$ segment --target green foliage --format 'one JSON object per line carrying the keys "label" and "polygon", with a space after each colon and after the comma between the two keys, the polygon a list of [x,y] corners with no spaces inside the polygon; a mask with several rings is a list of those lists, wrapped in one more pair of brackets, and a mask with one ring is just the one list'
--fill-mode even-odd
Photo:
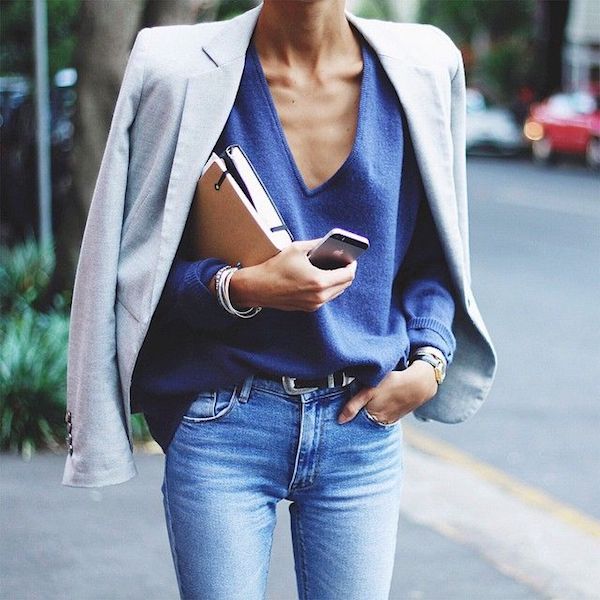
{"label": "green foliage", "polygon": [[46,291],[55,265],[54,247],[43,247],[30,238],[25,243],[10,249],[2,246],[0,256],[0,393],[0,448],[4,450],[16,450],[28,456],[38,447],[57,448],[65,434],[64,423],[66,371],[66,349],[68,337],[68,318],[65,298],[58,293],[54,298],[53,305],[45,312],[40,312],[35,306]]}
{"label": "green foliage", "polygon": [[132,431],[134,440],[145,442],[153,439],[146,421],[144,415],[141,413],[136,413],[131,415],[132,423]]}
{"label": "green foliage", "polygon": [[17,312],[27,307],[32,307],[45,291],[55,266],[54,249],[43,249],[34,239],[29,238],[26,242],[10,250],[2,246],[1,250],[0,271],[0,311],[4,314],[11,312]]}
{"label": "green foliage", "polygon": [[44,315],[25,305],[20,312],[12,313],[0,321],[0,449],[5,450],[16,450],[25,455],[29,455],[39,447],[59,448],[66,432],[64,423],[65,403],[66,346],[68,338],[68,318],[59,308]]}
{"label": "green foliage", "polygon": [[507,39],[501,44],[494,45],[486,55],[482,57],[477,67],[477,78],[485,89],[489,96],[493,97],[495,102],[502,103],[508,103],[513,99],[517,90],[523,85],[528,83],[532,69],[534,53],[528,40],[514,36]]}
{"label": "green foliage", "polygon": [[[24,243],[12,248],[0,247],[0,449],[16,451],[27,457],[40,448],[59,450],[65,447],[66,426],[64,420],[66,400],[67,349],[69,325],[70,293],[56,294],[50,307],[43,311],[36,307],[46,291],[55,266],[54,248],[44,248],[31,238]],[[145,441],[152,439],[143,414],[135,414],[131,420],[135,439]]]}
{"label": "green foliage", "polygon": [[217,21],[230,19],[258,5],[258,1],[252,0],[220,0],[215,20]]}
{"label": "green foliage", "polygon": [[506,103],[512,100],[521,86],[531,82],[535,72],[535,53],[532,49],[532,41],[534,34],[534,22],[535,0],[423,0],[420,9],[419,21],[436,25],[446,32],[459,47],[469,50],[477,50],[476,39],[483,33],[489,38],[489,50],[481,56],[475,56],[472,65],[467,64],[469,84],[481,88],[497,102]]}
{"label": "green foliage", "polygon": [[357,16],[364,17],[362,18],[376,19],[391,21],[395,20],[395,16],[390,4],[389,0],[384,2],[380,0],[363,0],[356,11]]}
{"label": "green foliage", "polygon": [[533,18],[535,7],[535,0],[423,0],[420,9],[419,21],[433,24],[441,28],[459,45],[471,43],[476,32],[482,29],[487,30],[493,39],[514,35],[530,36],[533,26]]}
{"label": "green foliage", "polygon": [[[33,33],[33,21],[34,3],[30,0],[2,0],[1,5],[2,16],[0,20],[0,71],[1,75],[14,74],[23,74],[32,76],[34,72]],[[81,0],[47,0],[48,14],[49,69],[52,76],[59,69],[72,66],[72,57],[76,42],[76,35],[75,30],[77,17]]]}

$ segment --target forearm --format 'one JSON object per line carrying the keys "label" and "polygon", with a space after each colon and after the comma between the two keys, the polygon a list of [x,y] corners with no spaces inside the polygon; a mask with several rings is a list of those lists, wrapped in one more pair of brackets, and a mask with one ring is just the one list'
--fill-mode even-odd
{"label": "forearm", "polygon": [[447,285],[441,280],[433,276],[424,274],[421,279],[416,279],[409,282],[403,290],[402,303],[406,321],[411,353],[418,347],[427,346],[434,346],[442,352],[448,365],[451,363],[456,345],[455,337],[452,331],[452,325],[455,305]]}
{"label": "forearm", "polygon": [[400,305],[406,321],[411,353],[420,346],[434,346],[444,354],[447,364],[451,363],[456,345],[456,341],[452,329],[452,325],[455,312],[455,304],[452,292],[452,282],[443,251],[426,199],[421,198],[413,235],[396,281]]}
{"label": "forearm", "polygon": [[[229,285],[229,296],[233,305],[239,308],[243,308],[258,305],[254,291],[257,285],[256,280],[258,270],[254,267],[247,267],[238,270],[232,275]],[[216,299],[217,295],[216,286],[216,277],[214,274],[206,286],[211,295]]]}

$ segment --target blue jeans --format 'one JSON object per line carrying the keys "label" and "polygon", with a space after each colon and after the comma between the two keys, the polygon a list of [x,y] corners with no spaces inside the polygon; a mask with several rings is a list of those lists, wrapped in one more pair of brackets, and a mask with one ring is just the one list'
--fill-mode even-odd
{"label": "blue jeans", "polygon": [[403,463],[401,420],[385,426],[372,420],[364,407],[351,421],[340,425],[336,419],[345,402],[361,388],[358,379],[343,387],[323,388],[300,395],[288,394],[280,382],[251,377],[241,385],[200,393],[188,408],[167,450],[162,490],[168,534],[181,597],[187,600],[262,600],[265,596],[278,501],[289,499],[297,589],[300,600],[388,600],[396,545]]}

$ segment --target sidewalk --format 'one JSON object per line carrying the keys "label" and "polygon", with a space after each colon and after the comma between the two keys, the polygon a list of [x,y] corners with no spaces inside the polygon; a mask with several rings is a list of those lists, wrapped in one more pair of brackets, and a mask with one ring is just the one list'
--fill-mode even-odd
{"label": "sidewalk", "polygon": [[[460,453],[452,456],[452,449],[422,436],[407,426],[403,515],[401,519],[391,600],[515,600],[557,598],[562,600],[593,599],[590,590],[600,589],[591,558],[600,556],[600,537],[595,536],[594,521],[573,521],[545,505],[531,501],[473,467]],[[72,597],[82,600],[177,600],[178,595],[164,523],[160,487],[164,457],[160,454],[136,454],[139,475],[125,484],[95,489],[70,488],[60,485],[64,456],[43,453],[26,462],[12,455],[1,455],[0,574],[0,599],[5,600],[51,600]],[[269,581],[269,600],[296,600],[292,557],[287,502],[280,502]]]}

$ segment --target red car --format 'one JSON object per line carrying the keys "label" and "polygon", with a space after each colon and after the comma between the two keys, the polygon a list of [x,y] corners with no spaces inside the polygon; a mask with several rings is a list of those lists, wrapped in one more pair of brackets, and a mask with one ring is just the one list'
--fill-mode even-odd
{"label": "red car", "polygon": [[558,93],[549,97],[542,102],[532,104],[523,129],[524,136],[530,141],[533,158],[539,162],[550,163],[559,153],[579,155],[583,156],[589,166],[595,169],[600,168],[600,96],[584,92],[574,92],[572,93]]}

